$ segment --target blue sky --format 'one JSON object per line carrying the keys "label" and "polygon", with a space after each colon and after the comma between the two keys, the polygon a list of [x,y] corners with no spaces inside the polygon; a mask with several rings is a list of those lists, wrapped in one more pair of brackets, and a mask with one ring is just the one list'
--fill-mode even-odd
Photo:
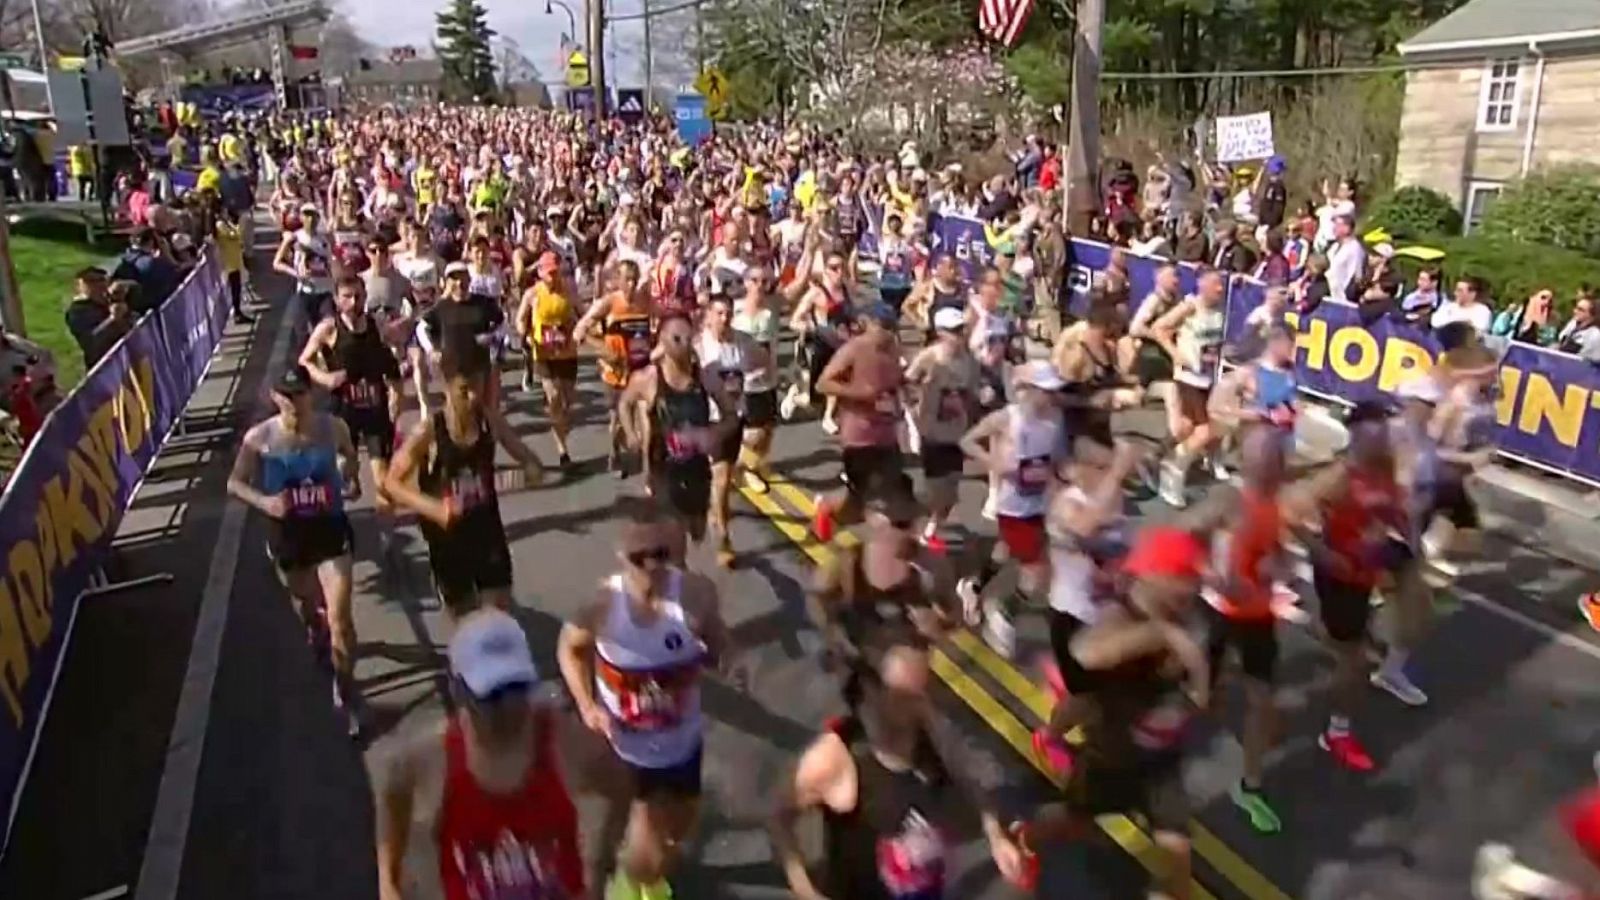
{"label": "blue sky", "polygon": [[[558,6],[547,16],[544,0],[481,0],[487,10],[489,26],[518,44],[546,82],[558,81],[562,75],[559,59],[560,34],[568,30],[568,17]],[[382,47],[412,45],[426,49],[434,34],[434,15],[442,2],[395,2],[391,0],[335,0],[362,38]],[[609,74],[612,86],[641,86],[643,81],[642,22],[636,21],[617,23],[607,35],[616,51],[606,54],[617,70]],[[657,87],[676,86],[674,77],[686,62],[681,51],[669,54],[662,47],[682,47],[680,39],[665,41],[661,33],[655,34]],[[609,11],[616,16],[642,11],[642,0],[612,0]],[[566,0],[574,12],[579,31],[584,30],[584,0]],[[663,18],[693,22],[688,14]],[[663,6],[678,0],[651,0],[654,6]],[[676,27],[658,18],[662,32]]]}

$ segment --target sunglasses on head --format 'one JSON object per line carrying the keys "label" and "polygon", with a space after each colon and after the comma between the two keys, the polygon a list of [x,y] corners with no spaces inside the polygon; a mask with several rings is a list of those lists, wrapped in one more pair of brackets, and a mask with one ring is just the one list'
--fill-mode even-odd
{"label": "sunglasses on head", "polygon": [[626,553],[625,557],[631,565],[642,567],[645,563],[653,561],[660,563],[669,562],[672,554],[671,549],[665,546],[658,546],[651,548],[644,548]]}

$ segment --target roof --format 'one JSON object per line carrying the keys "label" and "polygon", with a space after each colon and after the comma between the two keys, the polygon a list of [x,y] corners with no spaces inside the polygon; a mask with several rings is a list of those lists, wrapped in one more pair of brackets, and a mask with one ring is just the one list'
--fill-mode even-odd
{"label": "roof", "polygon": [[1478,55],[1496,48],[1524,47],[1531,42],[1542,45],[1557,44],[1592,44],[1600,48],[1600,0],[1470,0],[1465,4],[1399,46],[1401,54],[1463,54]]}

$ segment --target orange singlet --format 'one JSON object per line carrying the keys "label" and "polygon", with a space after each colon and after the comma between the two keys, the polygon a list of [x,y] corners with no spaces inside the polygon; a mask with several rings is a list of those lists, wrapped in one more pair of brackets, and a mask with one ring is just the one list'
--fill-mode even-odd
{"label": "orange singlet", "polygon": [[1276,495],[1264,496],[1248,487],[1241,491],[1241,505],[1239,523],[1230,533],[1223,561],[1230,584],[1238,585],[1234,592],[1243,596],[1225,596],[1218,599],[1217,608],[1228,618],[1238,620],[1270,620],[1274,618],[1272,607],[1272,574],[1268,564],[1280,551],[1284,524]]}

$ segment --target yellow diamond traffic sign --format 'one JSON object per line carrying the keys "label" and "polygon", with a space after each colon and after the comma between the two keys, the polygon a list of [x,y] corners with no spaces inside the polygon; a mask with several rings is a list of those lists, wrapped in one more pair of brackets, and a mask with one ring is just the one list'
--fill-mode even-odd
{"label": "yellow diamond traffic sign", "polygon": [[586,55],[580,50],[574,50],[568,58],[566,68],[566,83],[568,87],[578,88],[590,86],[590,70]]}

